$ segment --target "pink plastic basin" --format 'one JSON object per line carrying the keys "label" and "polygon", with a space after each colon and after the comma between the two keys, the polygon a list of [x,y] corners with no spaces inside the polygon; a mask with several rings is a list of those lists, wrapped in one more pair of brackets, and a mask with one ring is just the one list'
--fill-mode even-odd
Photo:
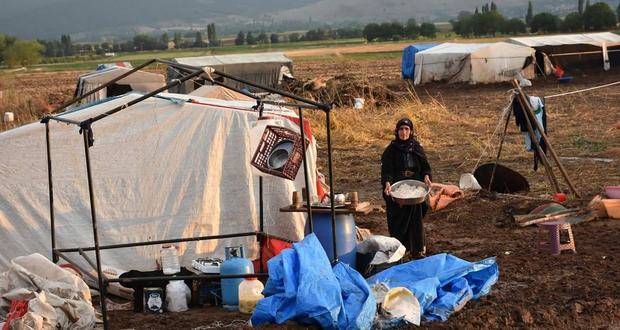
{"label": "pink plastic basin", "polygon": [[605,189],[605,194],[608,198],[613,199],[620,199],[620,186],[607,186]]}

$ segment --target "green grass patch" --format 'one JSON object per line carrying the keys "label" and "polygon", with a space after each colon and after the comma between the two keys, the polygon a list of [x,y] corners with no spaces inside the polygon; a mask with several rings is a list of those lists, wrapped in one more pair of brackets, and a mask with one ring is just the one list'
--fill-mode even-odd
{"label": "green grass patch", "polygon": [[597,152],[604,151],[608,145],[608,141],[600,141],[587,138],[579,135],[580,136],[575,136],[571,137],[571,143],[574,147],[585,150],[589,152]]}
{"label": "green grass patch", "polygon": [[296,63],[305,62],[336,61],[355,60],[367,60],[390,59],[399,59],[402,55],[402,51],[386,51],[384,52],[378,52],[356,53],[351,53],[336,55],[337,54],[319,55],[307,56],[295,57],[294,60]]}

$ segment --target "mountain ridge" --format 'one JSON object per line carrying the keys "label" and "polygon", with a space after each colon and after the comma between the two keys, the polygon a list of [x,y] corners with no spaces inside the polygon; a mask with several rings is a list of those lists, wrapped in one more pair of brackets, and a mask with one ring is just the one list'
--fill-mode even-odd
{"label": "mountain ridge", "polygon": [[[164,31],[175,27],[203,29],[207,23],[215,23],[221,33],[232,33],[239,30],[268,29],[284,22],[303,22],[309,27],[318,27],[324,24],[343,24],[347,22],[357,22],[361,24],[394,20],[405,21],[411,17],[421,21],[445,21],[456,17],[460,11],[471,11],[489,2],[478,0],[340,0],[263,0],[259,2],[252,0],[236,0],[225,2],[214,0],[184,0],[182,5],[168,0],[109,0],[102,2],[83,0],[6,0],[0,15],[0,32],[22,38],[57,39],[64,33],[78,38],[95,38],[107,35],[112,35],[129,37],[136,33]],[[535,13],[546,11],[562,15],[576,10],[577,0],[539,0],[533,2]],[[509,17],[524,17],[527,7],[527,0],[495,0],[501,13]],[[603,0],[615,9],[617,0]],[[256,22],[262,23],[257,28]]]}

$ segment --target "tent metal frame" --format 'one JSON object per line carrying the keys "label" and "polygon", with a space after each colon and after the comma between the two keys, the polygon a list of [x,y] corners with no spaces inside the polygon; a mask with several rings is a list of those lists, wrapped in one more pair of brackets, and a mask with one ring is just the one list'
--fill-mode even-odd
{"label": "tent metal frame", "polygon": [[[310,202],[309,176],[305,148],[305,134],[303,120],[303,109],[322,110],[326,116],[327,147],[330,190],[334,192],[330,119],[331,105],[317,102],[280,90],[255,83],[207,67],[203,68],[187,66],[172,62],[158,59],[153,59],[92,90],[61,105],[40,120],[45,126],[50,214],[52,259],[56,263],[62,258],[77,268],[86,276],[97,281],[100,294],[100,300],[104,330],[110,329],[106,306],[106,288],[109,283],[120,282],[142,282],[150,280],[190,280],[259,277],[263,278],[269,276],[263,271],[262,248],[262,240],[266,237],[272,237],[290,242],[290,240],[264,233],[264,220],[263,177],[259,177],[259,231],[161,240],[107,245],[100,245],[91,165],[90,150],[94,142],[92,124],[107,117],[191,79],[200,77],[218,85],[256,99],[258,104],[254,107],[262,117],[264,104],[295,107],[299,110],[300,127],[303,155],[304,174],[306,189],[306,200]],[[166,275],[158,277],[119,279],[108,279],[103,276],[101,264],[101,250],[194,241],[213,240],[248,236],[256,236],[259,246],[260,273],[241,275],[198,275],[184,276]],[[79,126],[79,134],[83,135],[85,161],[88,184],[94,245],[89,247],[57,248],[51,151],[49,123],[51,120]],[[54,114],[113,84],[123,78],[153,63],[166,64],[186,73],[180,79],[174,79],[164,86],[127,103],[93,117],[80,121],[70,120]],[[292,99],[294,102],[277,102],[264,100],[254,95],[214,80],[212,74],[222,76],[241,83]],[[330,193],[331,211],[331,226],[333,238],[333,263],[338,262],[334,196]],[[96,276],[81,266],[66,254],[79,253],[96,272]],[[306,206],[310,232],[314,231],[312,220],[312,205],[308,202]],[[89,251],[96,251],[94,261],[85,253]]]}

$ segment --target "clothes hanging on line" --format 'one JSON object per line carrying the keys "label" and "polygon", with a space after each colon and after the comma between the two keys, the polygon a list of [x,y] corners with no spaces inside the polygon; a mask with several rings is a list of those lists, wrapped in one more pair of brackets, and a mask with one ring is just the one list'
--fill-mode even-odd
{"label": "clothes hanging on line", "polygon": [[[518,98],[514,96],[512,104],[513,112],[515,119],[515,123],[519,128],[523,135],[526,148],[527,151],[534,152],[534,170],[538,170],[538,164],[540,160],[540,156],[532,143],[527,126],[526,113],[522,108]],[[547,131],[547,124],[545,107],[540,97],[526,95],[527,99],[528,99],[534,114],[534,116],[543,128],[545,134]],[[532,123],[532,127],[536,136],[536,139],[542,150],[546,155],[547,149],[546,142],[542,138],[540,131],[539,132],[534,123]]]}

